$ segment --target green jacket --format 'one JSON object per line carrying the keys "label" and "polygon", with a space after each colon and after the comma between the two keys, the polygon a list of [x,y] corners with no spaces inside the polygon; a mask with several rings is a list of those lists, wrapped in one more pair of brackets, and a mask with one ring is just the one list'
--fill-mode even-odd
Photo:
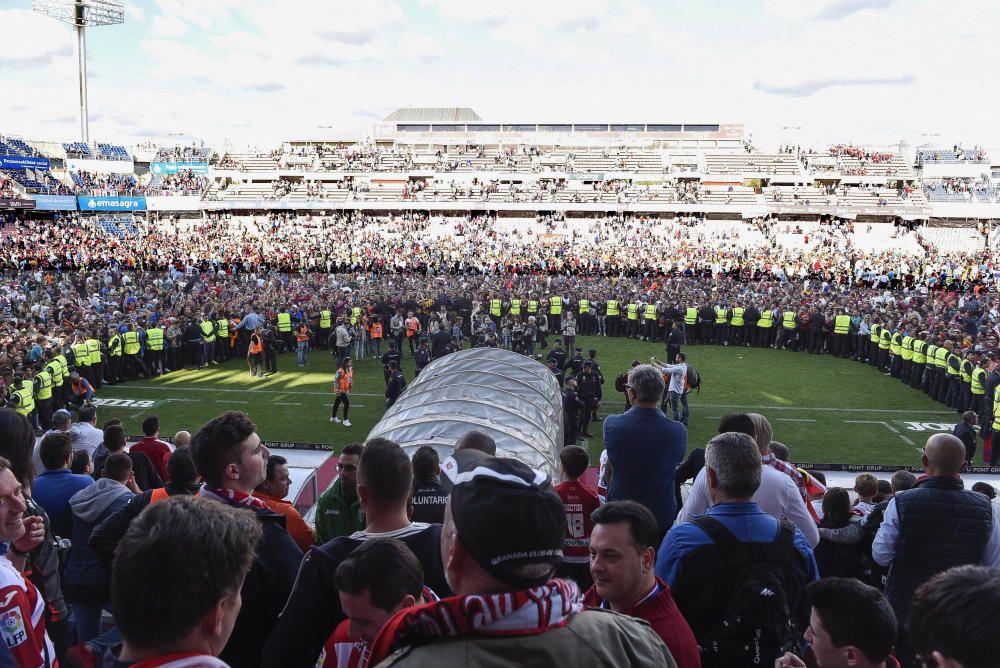
{"label": "green jacket", "polygon": [[339,477],[321,496],[317,505],[315,521],[317,544],[321,545],[339,536],[348,536],[354,533],[365,529],[366,523],[365,517],[361,509],[360,502],[356,495],[348,496],[342,489]]}
{"label": "green jacket", "polygon": [[526,666],[579,666],[583,667],[644,666],[660,668],[676,668],[677,664],[661,639],[645,621],[606,610],[588,610],[573,615],[565,626],[541,634],[510,637],[467,637],[445,638],[426,645],[401,649],[379,663],[377,668],[403,667],[408,668],[439,668],[443,666],[490,666],[498,668],[522,668]]}

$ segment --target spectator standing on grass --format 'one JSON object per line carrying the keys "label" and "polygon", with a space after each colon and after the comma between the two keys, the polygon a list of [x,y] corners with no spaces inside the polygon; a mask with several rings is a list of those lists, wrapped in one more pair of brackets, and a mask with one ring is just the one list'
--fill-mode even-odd
{"label": "spectator standing on grass", "polygon": [[311,546],[315,544],[315,536],[312,529],[306,524],[298,510],[286,499],[291,485],[287,459],[279,455],[270,455],[267,461],[265,479],[254,491],[254,495],[264,501],[272,511],[285,517],[286,529],[300,548],[305,552]]}
{"label": "spectator standing on grass", "polygon": [[[674,421],[679,421],[687,427],[690,415],[690,411],[685,390],[685,385],[687,377],[687,367],[685,355],[678,352],[674,358],[675,364],[663,364],[654,357],[650,360],[652,365],[661,371],[668,388],[662,408],[665,413],[668,404],[672,411]],[[683,413],[679,409],[683,403]]]}
{"label": "spectator standing on grass", "polygon": [[589,548],[594,585],[585,593],[584,602],[587,607],[609,609],[646,621],[665,643],[680,668],[697,668],[700,664],[699,648],[691,629],[674,602],[669,586],[655,575],[654,566],[660,539],[657,523],[651,512],[640,504],[630,501],[619,501],[600,506],[592,515],[594,526]]}
{"label": "spectator standing on grass", "polygon": [[344,416],[343,423],[345,427],[350,427],[351,423],[348,418],[348,414],[350,406],[349,394],[353,386],[353,364],[350,357],[345,357],[340,363],[339,367],[335,375],[333,383],[335,395],[335,400],[332,407],[332,413],[330,421],[336,423],[342,422],[337,416],[339,406],[343,404],[344,410]]}
{"label": "spectator standing on grass", "polygon": [[348,536],[365,528],[366,522],[357,492],[357,470],[365,446],[358,443],[352,443],[345,446],[336,465],[338,476],[334,482],[321,496],[318,502],[315,517],[317,544],[321,545],[339,536]]}
{"label": "spectator standing on grass", "polygon": [[664,489],[673,490],[676,469],[687,449],[687,430],[678,422],[669,420],[658,407],[664,388],[664,381],[660,372],[652,365],[641,365],[630,370],[626,389],[632,406],[625,414],[608,416],[604,423],[604,444],[608,454],[608,466],[611,470],[608,500],[633,500],[647,506],[657,519],[661,534],[665,534],[674,521],[677,511],[674,495],[662,493]]}
{"label": "spectator standing on grass", "polygon": [[964,489],[958,474],[964,468],[965,448],[959,439],[949,434],[933,434],[921,452],[925,473],[913,489],[897,494],[887,505],[882,523],[872,545],[873,560],[889,569],[886,581],[886,593],[901,624],[907,624],[909,604],[915,590],[932,576],[954,566],[965,564],[979,564],[1000,569],[1000,518],[994,515],[988,499],[983,495]]}

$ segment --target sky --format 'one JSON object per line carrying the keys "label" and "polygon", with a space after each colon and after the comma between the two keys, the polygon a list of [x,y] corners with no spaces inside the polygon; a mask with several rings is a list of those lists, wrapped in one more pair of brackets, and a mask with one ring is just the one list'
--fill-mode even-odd
{"label": "sky", "polygon": [[[515,123],[548,122],[741,123],[758,146],[770,150],[785,142],[818,147],[840,142],[879,146],[898,143],[1000,147],[1000,90],[995,49],[1000,42],[1000,3],[981,0],[509,0],[489,2],[465,0],[127,0],[125,25],[95,28],[87,32],[91,139],[127,144],[148,138],[195,137],[214,145],[273,147],[285,139],[371,136],[373,124],[399,107],[472,107],[484,120]],[[0,0],[0,133],[30,138],[68,141],[80,138],[73,28],[32,12],[30,0]]]}

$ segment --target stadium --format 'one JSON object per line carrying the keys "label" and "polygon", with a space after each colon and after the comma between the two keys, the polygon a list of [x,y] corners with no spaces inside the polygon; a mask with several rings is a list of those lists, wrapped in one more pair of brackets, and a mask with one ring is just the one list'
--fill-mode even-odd
{"label": "stadium", "polygon": [[[262,592],[246,594],[261,565],[261,546],[239,575],[245,603],[232,635],[183,647],[232,665],[359,666],[415,649],[384,630],[410,620],[402,610],[459,591],[449,569],[445,546],[448,521],[436,514],[433,567],[426,562],[423,505],[484,476],[535,489],[558,484],[566,515],[565,561],[538,584],[587,591],[578,608],[640,609],[614,602],[592,538],[601,510],[576,531],[563,485],[579,485],[608,508],[654,520],[649,565],[656,592],[674,590],[687,643],[657,629],[669,659],[631,658],[632,665],[751,665],[742,651],[723,649],[696,609],[685,539],[722,545],[699,521],[730,501],[755,502],[804,544],[800,605],[829,621],[810,579],[846,576],[878,593],[894,620],[882,665],[919,665],[920,584],[958,564],[1000,567],[995,501],[1000,452],[991,435],[1000,427],[1000,150],[963,133],[911,133],[899,141],[811,139],[795,127],[769,133],[756,110],[733,103],[704,116],[677,105],[539,107],[527,95],[480,113],[487,101],[470,94],[461,106],[387,106],[353,130],[279,124],[280,139],[247,142],[138,132],[101,111],[100,138],[90,137],[86,40],[90,29],[123,24],[126,6],[117,0],[35,0],[33,11],[74,27],[80,132],[0,113],[0,444],[0,493],[7,477],[38,498],[25,506],[46,516],[45,541],[7,536],[16,587],[44,568],[38,550],[57,545],[103,578],[53,573],[67,600],[36,584],[50,610],[17,613],[37,648],[6,644],[43,665],[99,665],[104,652],[125,666],[142,657],[136,637],[162,654],[171,644],[109,608],[126,604],[127,543],[156,542],[154,503],[169,496],[201,496],[281,518],[281,534],[331,569],[287,558]],[[422,563],[422,589],[370,633],[356,628],[340,573],[351,549],[387,536]],[[84,521],[72,498],[43,501],[55,475],[94,474],[97,486],[135,488],[137,504]],[[786,606],[781,642],[756,628],[768,664],[836,666],[813,627]],[[897,507],[947,477],[966,504],[910,531]],[[720,479],[748,466],[719,463],[746,442],[759,448],[755,494],[733,495]],[[909,549],[913,560],[880,561],[889,507],[909,542],[928,538],[955,550]],[[396,451],[411,461],[401,526],[385,511]],[[762,496],[775,469],[801,508],[775,511]],[[810,20],[850,21],[889,10],[831,4]],[[527,537],[546,506],[510,496],[510,516],[523,515]],[[234,454],[252,440],[267,469],[257,487],[240,484],[259,473]],[[418,461],[433,459],[435,493],[419,494]],[[328,38],[362,48],[378,39],[369,28]],[[652,476],[676,442],[666,477],[629,488],[629,476]],[[646,410],[658,426],[621,435]],[[163,505],[160,515],[206,512],[179,502]],[[166,595],[133,575],[132,586],[153,600]],[[969,540],[982,511],[989,543]],[[309,595],[339,596],[340,603],[320,608]],[[535,581],[486,568],[487,578]],[[479,461],[460,456],[466,449],[498,456]],[[947,448],[957,448],[958,469],[946,468]],[[184,492],[177,481],[185,462],[192,476]],[[236,431],[233,450],[211,454]],[[837,582],[857,601],[870,594]],[[565,28],[539,22],[553,39]],[[279,91],[271,104],[295,106]],[[854,524],[861,539],[840,540]],[[858,645],[841,634],[831,646]],[[746,631],[726,622],[728,638]],[[842,497],[848,512],[834,524]],[[130,460],[122,481],[110,480]]]}

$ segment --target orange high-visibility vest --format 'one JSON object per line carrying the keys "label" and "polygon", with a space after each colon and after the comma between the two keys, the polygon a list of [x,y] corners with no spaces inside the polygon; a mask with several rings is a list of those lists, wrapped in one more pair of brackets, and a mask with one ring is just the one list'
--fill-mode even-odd
{"label": "orange high-visibility vest", "polygon": [[152,490],[152,492],[149,503],[150,505],[168,499],[169,495],[165,487],[160,487]]}
{"label": "orange high-visibility vest", "polygon": [[258,354],[262,353],[263,349],[262,341],[259,335],[255,333],[251,337],[249,352],[252,354]]}
{"label": "orange high-visibility vest", "polygon": [[341,394],[347,394],[351,389],[353,381],[353,369],[350,369],[345,372],[342,370],[338,370],[336,382],[337,392]]}
{"label": "orange high-visibility vest", "polygon": [[373,323],[371,327],[371,338],[376,339],[382,339],[382,323]]}

